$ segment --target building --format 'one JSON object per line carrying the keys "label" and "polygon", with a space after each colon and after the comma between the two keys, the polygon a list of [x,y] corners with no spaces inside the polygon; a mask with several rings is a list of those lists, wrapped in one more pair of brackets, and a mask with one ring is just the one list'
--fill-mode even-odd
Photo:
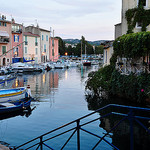
{"label": "building", "polygon": [[12,19],[11,27],[12,37],[12,46],[13,50],[11,51],[12,59],[12,63],[14,63],[18,61],[22,61],[23,55],[24,57],[23,47],[24,43],[23,42],[23,25],[21,24],[15,23],[15,21],[16,20]]}
{"label": "building", "polygon": [[48,39],[50,40],[50,48],[49,46],[50,51],[49,56],[49,60],[55,62],[59,59],[58,46],[59,48],[58,44],[59,46],[59,39],[55,38],[51,37],[53,38]]}
{"label": "building", "polygon": [[41,59],[40,48],[40,36],[38,34],[34,34],[30,32],[24,32],[23,37],[24,42],[25,40],[24,47],[24,56],[25,60],[29,61],[31,60],[35,60],[34,64],[35,63],[41,63]]}
{"label": "building", "polygon": [[45,63],[43,62],[53,61],[57,61],[59,59],[58,50],[58,39],[54,38],[54,34],[52,38],[50,34],[51,32],[51,31],[40,28],[39,28],[38,24],[37,27],[31,26],[26,27],[25,30],[27,32],[31,32],[29,33],[35,34],[40,36],[40,50],[39,54],[40,52],[41,62]]}
{"label": "building", "polygon": [[[127,20],[125,15],[127,10],[135,8],[137,8],[139,4],[143,1],[143,4],[142,4],[145,10],[146,10],[150,9],[150,0],[122,0],[122,12],[121,19],[121,23],[115,25],[115,39],[120,36],[126,34],[128,30],[128,25]],[[136,22],[136,24],[133,30],[134,34],[136,32],[141,32],[141,22]],[[150,31],[150,25],[147,26],[147,31]]]}
{"label": "building", "polygon": [[103,43],[104,47],[103,60],[103,66],[110,65],[110,58],[112,57],[113,51],[113,41],[106,41]]}
{"label": "building", "polygon": [[[142,31],[142,27],[144,24],[147,19],[148,21],[149,16],[146,16],[146,14],[150,14],[146,12],[150,12],[150,0],[122,0],[122,12],[121,23],[115,25],[115,38],[119,38],[118,37],[128,33],[132,33],[140,32]],[[132,59],[133,62],[132,63],[134,62],[134,66],[132,65],[130,61],[125,58],[122,58],[118,57],[116,65],[116,69],[120,71],[123,74],[128,74],[132,72],[134,72],[136,75],[144,70],[143,63],[143,57],[140,57],[142,58],[136,60]],[[145,29],[146,31],[150,31],[150,21],[146,23]],[[146,56],[144,61],[148,63],[150,60],[149,56]],[[127,20],[128,15],[126,14],[129,13],[130,20],[131,21]],[[141,12],[142,11],[142,17],[139,16],[139,19],[137,15],[141,15]],[[118,64],[122,63],[122,65],[120,65]],[[136,12],[140,12],[140,13],[138,13]],[[134,18],[135,16],[136,18],[136,19]],[[146,17],[146,20],[145,18]]]}
{"label": "building", "polygon": [[6,20],[6,18],[3,14],[1,17],[0,15],[0,66],[4,66],[9,64],[11,63],[11,59],[12,57],[11,53],[5,53],[8,52],[12,47],[12,38],[11,25],[11,21]]}

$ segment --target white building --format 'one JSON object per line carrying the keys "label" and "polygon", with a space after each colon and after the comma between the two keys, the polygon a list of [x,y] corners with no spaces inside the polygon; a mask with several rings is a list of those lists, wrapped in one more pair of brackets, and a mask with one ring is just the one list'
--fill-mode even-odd
{"label": "white building", "polygon": [[50,31],[43,29],[40,28],[40,36],[41,50],[41,60],[42,62],[46,62],[49,61],[49,50],[50,44],[49,43]]}

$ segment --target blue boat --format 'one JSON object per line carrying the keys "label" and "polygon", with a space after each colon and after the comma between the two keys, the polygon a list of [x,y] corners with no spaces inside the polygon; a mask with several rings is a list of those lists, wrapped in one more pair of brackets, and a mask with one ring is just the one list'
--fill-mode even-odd
{"label": "blue boat", "polygon": [[30,107],[31,102],[32,98],[23,98],[25,99],[18,100],[15,102],[0,103],[0,115],[8,114],[13,113],[18,111],[22,111],[28,108],[29,107]]}
{"label": "blue boat", "polygon": [[22,99],[26,97],[25,96],[27,91],[25,87],[18,87],[20,88],[8,89],[1,89],[0,92],[0,102],[4,102],[15,101],[18,99]]}

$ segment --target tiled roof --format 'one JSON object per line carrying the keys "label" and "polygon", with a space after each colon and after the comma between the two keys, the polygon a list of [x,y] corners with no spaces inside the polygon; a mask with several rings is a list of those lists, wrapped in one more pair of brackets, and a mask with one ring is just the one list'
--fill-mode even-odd
{"label": "tiled roof", "polygon": [[35,37],[39,37],[41,36],[37,34],[33,34],[30,32],[24,32],[23,34],[26,36],[31,36]]}

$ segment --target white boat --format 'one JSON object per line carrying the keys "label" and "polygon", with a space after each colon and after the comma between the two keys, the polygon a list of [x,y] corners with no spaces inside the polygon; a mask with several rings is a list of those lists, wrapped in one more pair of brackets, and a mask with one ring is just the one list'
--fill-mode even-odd
{"label": "white boat", "polygon": [[20,88],[8,89],[1,89],[0,92],[0,102],[3,102],[16,101],[16,100],[25,98],[26,93],[27,91],[25,87],[18,87]]}
{"label": "white boat", "polygon": [[18,73],[22,72],[20,73],[25,72],[33,72],[37,69],[35,68],[31,65],[24,63],[19,62],[17,63],[12,64],[12,67],[13,71],[20,72]]}
{"label": "white boat", "polygon": [[55,69],[64,69],[66,67],[64,63],[58,61],[58,62],[55,63]]}

